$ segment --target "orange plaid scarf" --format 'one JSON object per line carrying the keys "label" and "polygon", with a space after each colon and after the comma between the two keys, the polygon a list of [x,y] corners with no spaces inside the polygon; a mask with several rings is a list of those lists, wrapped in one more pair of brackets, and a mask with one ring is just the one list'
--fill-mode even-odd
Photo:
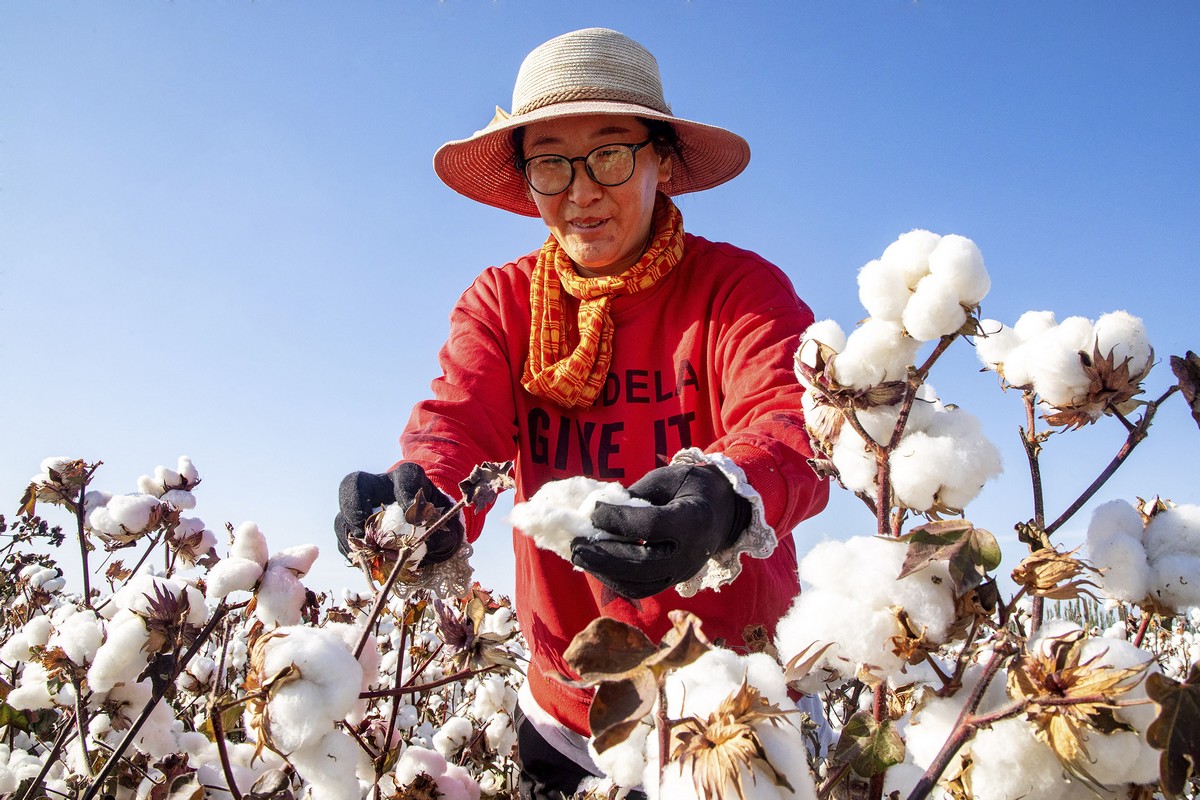
{"label": "orange plaid scarf", "polygon": [[[578,275],[570,258],[551,234],[543,246],[532,274],[530,348],[521,382],[526,390],[566,408],[589,407],[599,394],[611,364],[613,329],[609,305],[613,296],[635,293],[652,286],[678,263],[682,256],[684,240],[681,214],[670,198],[660,193],[656,198],[652,221],[653,235],[649,247],[637,263],[621,275],[590,278]],[[580,300],[578,315],[579,343],[571,350],[563,298],[563,290]]]}

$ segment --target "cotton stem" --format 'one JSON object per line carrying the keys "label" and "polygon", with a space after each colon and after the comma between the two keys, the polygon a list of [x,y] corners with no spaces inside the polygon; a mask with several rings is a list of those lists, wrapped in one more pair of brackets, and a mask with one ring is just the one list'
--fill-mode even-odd
{"label": "cotton stem", "polygon": [[1156,400],[1147,403],[1143,416],[1134,424],[1121,448],[1109,464],[1083,493],[1077,498],[1075,502],[1045,529],[1047,536],[1066,523],[1106,483],[1130,455],[1135,447],[1148,436],[1149,428],[1159,406],[1179,389],[1178,385],[1173,385]]}
{"label": "cotton stem", "polygon": [[85,479],[79,490],[79,498],[75,512],[77,527],[77,536],[79,544],[81,557],[84,605],[88,610],[92,608],[90,581],[90,570],[85,528],[85,499],[88,481]]}
{"label": "cotton stem", "polygon": [[[885,721],[887,717],[887,706],[888,690],[886,682],[881,682],[874,690],[872,713],[874,721],[879,724]],[[886,768],[871,776],[868,796],[869,800],[882,800],[886,774]]]}

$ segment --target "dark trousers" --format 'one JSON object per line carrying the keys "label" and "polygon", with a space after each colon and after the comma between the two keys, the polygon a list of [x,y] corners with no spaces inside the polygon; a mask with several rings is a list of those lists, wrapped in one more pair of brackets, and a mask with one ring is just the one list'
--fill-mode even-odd
{"label": "dark trousers", "polygon": [[[521,800],[568,800],[573,797],[580,783],[593,775],[552,747],[540,734],[518,706],[514,717],[517,733],[518,758],[520,763],[519,792]],[[627,800],[645,800],[645,794],[634,791],[627,794]]]}

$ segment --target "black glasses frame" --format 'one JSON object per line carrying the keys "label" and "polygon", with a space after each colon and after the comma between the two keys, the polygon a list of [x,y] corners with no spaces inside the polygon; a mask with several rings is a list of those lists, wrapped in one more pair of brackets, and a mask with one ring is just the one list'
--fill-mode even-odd
{"label": "black glasses frame", "polygon": [[[573,183],[576,175],[575,162],[583,162],[586,171],[590,179],[599,185],[608,187],[619,186],[631,179],[636,169],[636,158],[639,151],[649,145],[654,141],[653,137],[639,143],[630,143],[614,142],[601,145],[594,148],[585,155],[571,158],[564,155],[552,153],[540,154],[521,161],[521,170],[526,182],[534,192],[544,196],[555,196],[568,190]],[[620,181],[613,183],[606,183],[598,179],[594,173],[588,159],[597,152],[615,146],[629,147],[634,160],[629,175]],[[531,181],[528,169],[529,165],[538,159],[549,157],[562,159],[569,164],[571,171],[570,178],[563,188],[554,192],[543,192],[536,188]]]}

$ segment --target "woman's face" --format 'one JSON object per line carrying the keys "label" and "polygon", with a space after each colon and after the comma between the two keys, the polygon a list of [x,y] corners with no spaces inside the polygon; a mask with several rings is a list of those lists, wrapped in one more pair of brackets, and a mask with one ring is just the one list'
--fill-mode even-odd
{"label": "woman's face", "polygon": [[[621,274],[640,259],[649,240],[657,185],[671,178],[671,160],[658,154],[652,144],[637,151],[635,171],[629,180],[619,186],[603,186],[591,180],[582,161],[574,163],[575,176],[569,187],[558,195],[545,196],[529,189],[543,221],[577,266],[580,274],[591,277]],[[526,159],[539,155],[554,154],[572,158],[585,155],[600,145],[618,143],[637,144],[648,138],[645,126],[633,116],[592,115],[531,123],[526,127],[523,154]]]}

